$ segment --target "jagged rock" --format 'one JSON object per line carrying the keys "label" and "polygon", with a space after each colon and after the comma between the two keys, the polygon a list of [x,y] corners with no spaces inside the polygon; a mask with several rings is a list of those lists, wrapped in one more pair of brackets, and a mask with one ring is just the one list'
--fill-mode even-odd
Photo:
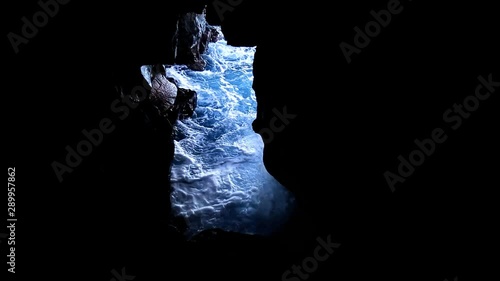
{"label": "jagged rock", "polygon": [[178,87],[179,83],[172,77],[167,77],[164,71],[160,70],[155,71],[148,67],[147,75],[151,76],[151,95],[150,99],[152,104],[156,109],[159,115],[165,117],[174,122],[178,119],[184,119],[192,116],[197,104],[197,95],[196,91],[191,90]]}
{"label": "jagged rock", "polygon": [[175,102],[176,111],[178,112],[178,118],[181,119],[181,120],[192,116],[196,108],[197,104],[197,95],[196,91],[191,90],[182,88],[178,88],[178,93]]}
{"label": "jagged rock", "polygon": [[175,37],[175,63],[187,65],[190,69],[195,70],[202,71],[206,65],[205,61],[201,56],[206,50],[208,43],[215,42],[219,39],[220,34],[216,28],[209,25],[206,20],[206,15],[205,10],[200,14],[192,12],[181,14],[177,23],[177,31]]}
{"label": "jagged rock", "polygon": [[168,80],[164,73],[154,73],[151,82],[152,89],[151,90],[151,99],[152,103],[157,109],[161,115],[167,117],[169,113],[175,104],[178,93],[178,89],[176,85]]}
{"label": "jagged rock", "polygon": [[219,30],[219,29],[213,26],[209,26],[209,34],[208,38],[210,43],[214,43],[218,41],[222,38],[222,34]]}
{"label": "jagged rock", "polygon": [[222,36],[222,35],[217,28],[213,26],[207,25],[206,29],[205,30],[202,35],[202,37],[200,43],[200,53],[203,54],[208,46],[208,43],[214,43],[218,41]]}

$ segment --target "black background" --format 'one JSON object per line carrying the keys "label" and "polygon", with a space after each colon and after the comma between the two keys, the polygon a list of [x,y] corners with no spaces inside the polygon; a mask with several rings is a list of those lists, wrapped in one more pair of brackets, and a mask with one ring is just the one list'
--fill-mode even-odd
{"label": "black background", "polygon": [[[353,44],[354,26],[362,27],[372,19],[369,12],[386,8],[388,1],[284,2],[263,3],[247,0],[226,15],[223,25],[230,44],[257,45],[256,73],[267,107],[286,108],[298,117],[266,147],[266,163],[271,171],[304,201],[303,209],[289,229],[279,238],[254,238],[222,235],[210,242],[186,243],[168,228],[168,190],[165,186],[168,166],[164,158],[169,148],[151,132],[135,124],[134,118],[116,122],[117,129],[60,184],[50,166],[53,161],[64,161],[66,145],[74,146],[82,139],[81,130],[96,128],[103,117],[117,118],[110,108],[115,82],[145,64],[172,64],[172,45],[177,13],[201,6],[202,1],[110,1],[105,4],[74,0],[60,7],[59,13],[15,54],[6,36],[8,32],[20,33],[22,16],[30,18],[40,8],[35,1],[25,1],[3,7],[5,56],[2,105],[5,109],[4,148],[8,167],[16,166],[16,204],[17,208],[16,249],[17,281],[29,278],[111,280],[113,268],[120,272],[122,267],[137,280],[228,279],[280,280],[283,272],[312,254],[317,244],[315,238],[331,235],[340,247],[308,280],[453,280],[480,280],[493,275],[495,268],[489,253],[493,251],[498,161],[498,89],[455,132],[443,121],[442,113],[474,92],[480,75],[499,81],[498,13],[495,4],[475,2],[436,3],[431,1],[402,1],[403,11],[348,64],[338,46],[342,41]],[[436,127],[444,128],[449,138],[392,194],[382,175],[387,170],[396,171],[398,154],[406,157],[415,147],[412,140],[428,138]],[[213,24],[222,24],[208,1],[208,20]],[[5,239],[0,245],[3,258],[6,251]]]}

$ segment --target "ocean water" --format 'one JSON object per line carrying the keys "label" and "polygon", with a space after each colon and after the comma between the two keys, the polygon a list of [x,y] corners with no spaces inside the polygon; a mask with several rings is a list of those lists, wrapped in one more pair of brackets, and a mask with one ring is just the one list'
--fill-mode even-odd
{"label": "ocean water", "polygon": [[166,66],[167,76],[175,78],[179,82],[181,87],[195,90],[198,95],[198,106],[192,118],[177,121],[175,125],[175,151],[171,176],[172,189],[171,200],[174,214],[185,217],[188,225],[186,236],[191,237],[202,230],[215,228],[248,234],[269,235],[279,228],[287,219],[294,206],[294,200],[291,194],[268,173],[263,164],[263,142],[260,136],[253,131],[251,125],[256,115],[256,100],[252,85],[253,78],[252,67],[255,47],[230,47],[223,38],[218,42],[209,44],[207,52],[203,55],[208,63],[204,71],[192,71],[183,66]]}

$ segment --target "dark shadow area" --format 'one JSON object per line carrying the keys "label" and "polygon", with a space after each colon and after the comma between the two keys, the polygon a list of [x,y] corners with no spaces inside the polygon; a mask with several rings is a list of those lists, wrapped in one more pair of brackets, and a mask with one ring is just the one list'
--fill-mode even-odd
{"label": "dark shadow area", "polygon": [[[15,56],[7,39],[5,90],[7,159],[18,170],[18,267],[20,280],[33,273],[52,279],[112,280],[112,268],[136,276],[135,280],[188,279],[223,279],[281,280],[283,273],[313,254],[318,238],[331,235],[332,241],[342,244],[306,280],[449,280],[458,275],[460,280],[482,280],[494,271],[487,253],[493,241],[494,203],[493,188],[498,186],[497,167],[498,88],[454,131],[443,119],[443,113],[475,92],[479,75],[500,81],[496,16],[494,4],[400,2],[404,9],[348,63],[338,45],[344,41],[352,45],[356,26],[364,27],[372,18],[370,10],[386,9],[388,1],[317,3],[273,3],[245,0],[224,15],[224,20],[218,17],[212,2],[194,1],[114,1],[105,5],[75,1],[60,6],[60,10]],[[144,85],[139,66],[175,63],[172,42],[178,15],[184,11],[201,11],[206,3],[208,23],[221,26],[230,45],[257,46],[254,64],[254,87],[259,105],[254,129],[258,132],[271,126],[277,111],[298,115],[264,147],[264,162],[268,171],[295,194],[301,209],[282,232],[267,238],[215,231],[208,231],[187,243],[178,230],[182,223],[171,221],[169,171],[173,153],[171,124],[154,113],[148,100],[134,108],[126,105],[120,93],[130,93],[137,85]],[[446,128],[448,138],[392,193],[384,177],[385,170],[397,171],[398,155],[408,156],[416,147],[413,140],[428,138],[436,127]],[[86,156],[59,182],[51,165],[54,161],[67,162],[65,146],[75,147],[85,137],[82,131],[98,128],[105,117],[116,127]],[[30,17],[40,9],[35,0],[7,8],[10,15],[5,27],[20,34],[23,16]],[[129,107],[129,113],[116,109],[116,105]]]}

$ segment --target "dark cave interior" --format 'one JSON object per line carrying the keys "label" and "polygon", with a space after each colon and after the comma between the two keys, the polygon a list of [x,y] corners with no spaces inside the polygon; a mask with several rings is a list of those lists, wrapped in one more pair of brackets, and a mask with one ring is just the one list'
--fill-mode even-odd
{"label": "dark cave interior", "polygon": [[[111,279],[110,269],[124,267],[140,281],[173,278],[279,280],[285,271],[314,253],[318,237],[329,237],[341,245],[316,273],[282,280],[442,280],[460,276],[489,274],[489,260],[482,252],[493,240],[492,231],[494,199],[492,187],[498,186],[494,150],[500,142],[496,133],[498,114],[494,107],[499,98],[493,95],[456,130],[446,130],[448,141],[436,146],[435,152],[391,193],[383,172],[397,170],[399,154],[407,157],[416,147],[414,140],[431,138],[434,128],[448,128],[442,117],[445,111],[475,92],[479,76],[500,79],[494,8],[477,4],[426,4],[419,1],[401,2],[405,9],[348,63],[338,44],[353,41],[354,28],[371,20],[369,10],[385,8],[388,2],[282,3],[242,0],[220,18],[212,1],[113,1],[105,5],[71,1],[27,44],[21,46],[19,54],[8,59],[10,90],[6,103],[18,105],[8,113],[13,122],[6,129],[14,135],[9,142],[21,144],[8,153],[16,154],[19,169],[32,176],[23,192],[25,225],[20,227],[25,259],[32,271],[41,270],[55,279],[76,275],[92,280]],[[173,38],[178,17],[181,13],[202,11],[206,4],[208,23],[221,26],[228,43],[235,46],[257,46],[254,64],[254,87],[259,109],[253,126],[256,131],[271,123],[273,109],[285,108],[298,116],[264,148],[264,162],[269,173],[294,194],[300,207],[291,220],[278,234],[264,237],[210,230],[187,242],[181,233],[182,222],[171,218],[169,173],[173,153],[171,121],[151,113],[151,104],[146,102],[130,112],[89,156],[59,183],[51,167],[53,160],[64,161],[66,145],[75,145],[82,137],[81,129],[96,129],[104,116],[117,120],[110,108],[111,103],[144,82],[140,70],[141,65],[174,64]],[[21,16],[35,12],[20,7],[11,8],[13,19],[6,26],[11,30],[18,30]],[[472,266],[479,262],[485,270]],[[28,234],[37,232],[37,240]]]}

